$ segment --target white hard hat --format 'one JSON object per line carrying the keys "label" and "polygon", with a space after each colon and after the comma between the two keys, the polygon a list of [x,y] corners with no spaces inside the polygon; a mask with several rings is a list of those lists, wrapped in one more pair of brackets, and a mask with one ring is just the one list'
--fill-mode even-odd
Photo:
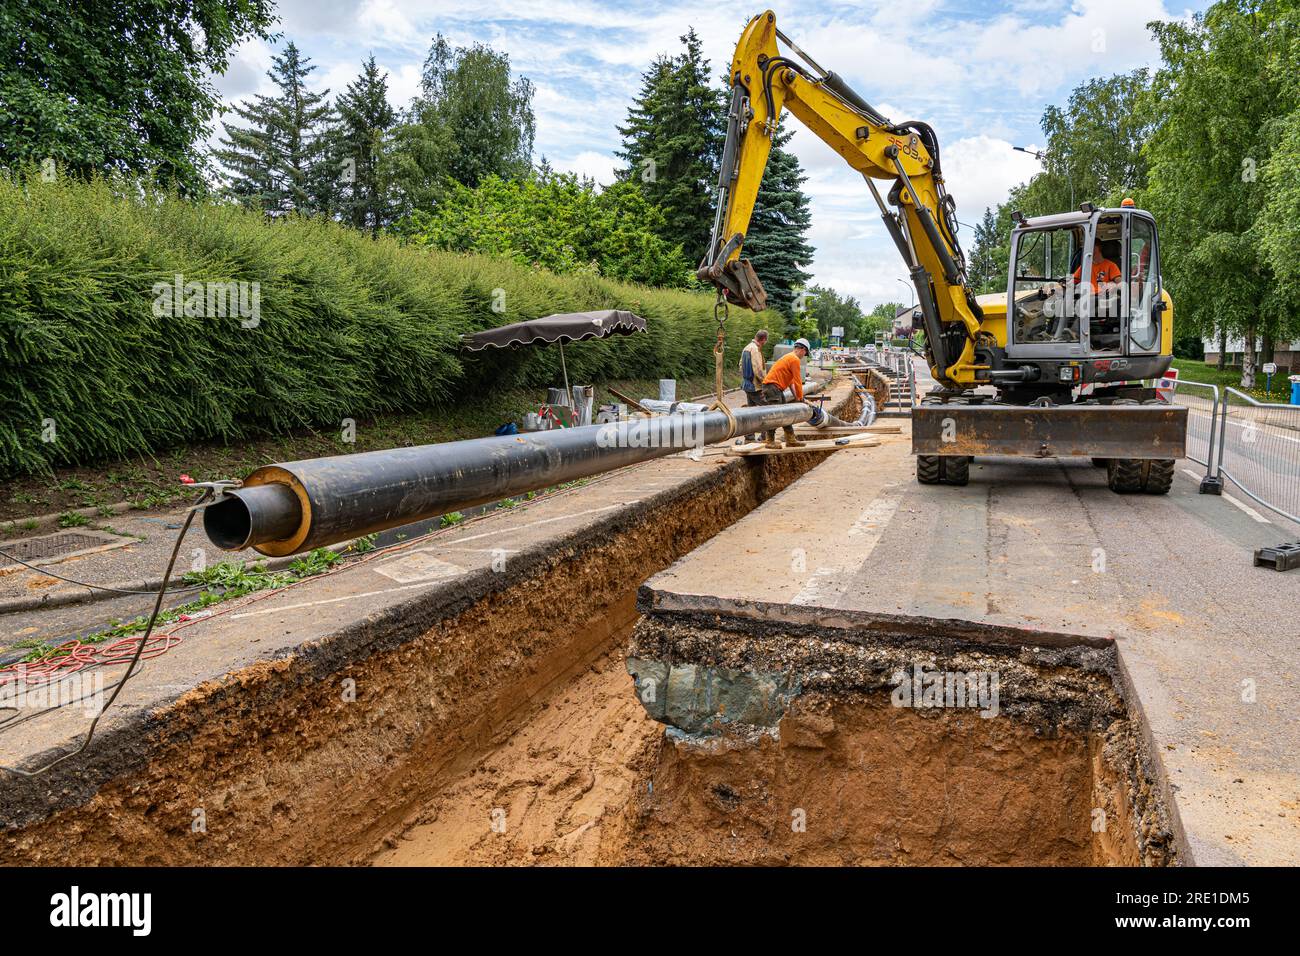
{"label": "white hard hat", "polygon": [[804,338],[799,338],[794,343],[795,347],[801,346],[805,348],[807,351],[811,352],[811,346],[808,340]]}

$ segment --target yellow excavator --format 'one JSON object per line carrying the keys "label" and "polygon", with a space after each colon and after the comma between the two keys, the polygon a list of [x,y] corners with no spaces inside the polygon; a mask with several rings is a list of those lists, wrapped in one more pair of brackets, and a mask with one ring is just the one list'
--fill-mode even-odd
{"label": "yellow excavator", "polygon": [[730,67],[731,96],[711,242],[696,275],[716,286],[723,301],[757,311],[766,308],[766,293],[744,251],[745,235],[783,109],[788,111],[862,175],[915,285],[929,368],[938,385],[913,411],[912,438],[919,482],[966,485],[973,456],[1088,457],[1107,470],[1108,485],[1116,492],[1166,493],[1172,483],[1175,460],[1184,455],[1187,408],[1166,403],[1140,380],[1160,378],[1172,363],[1173,304],[1161,281],[1155,218],[1126,200],[1119,208],[1099,208],[1086,202],[1077,211],[1032,218],[1014,213],[1007,293],[975,296],[967,283],[965,260],[957,238],[955,202],[946,190],[934,129],[921,121],[890,122],[832,72],[825,71],[778,28],[771,10],[748,21]]}

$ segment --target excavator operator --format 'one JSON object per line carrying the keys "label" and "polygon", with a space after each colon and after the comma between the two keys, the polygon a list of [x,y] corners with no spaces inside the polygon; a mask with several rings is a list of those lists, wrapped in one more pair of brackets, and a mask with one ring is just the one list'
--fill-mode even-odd
{"label": "excavator operator", "polygon": [[[1091,269],[1091,283],[1093,292],[1097,293],[1108,289],[1121,281],[1121,272],[1119,266],[1106,258],[1100,239],[1094,241]],[[1081,280],[1082,262],[1079,267],[1074,270],[1073,277],[1076,282]]]}

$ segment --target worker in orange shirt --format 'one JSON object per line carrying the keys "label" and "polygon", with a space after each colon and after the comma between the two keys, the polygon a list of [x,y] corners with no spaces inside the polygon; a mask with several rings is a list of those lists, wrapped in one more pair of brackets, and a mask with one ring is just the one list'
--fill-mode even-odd
{"label": "worker in orange shirt", "polygon": [[[1121,271],[1118,265],[1106,258],[1100,240],[1095,240],[1093,250],[1091,269],[1091,281],[1093,292],[1096,293],[1121,282]],[[1073,278],[1077,283],[1081,278],[1082,262],[1073,274]]]}
{"label": "worker in orange shirt", "polygon": [[[785,404],[784,390],[792,389],[796,401],[803,401],[801,360],[810,353],[810,343],[805,339],[801,338],[796,341],[793,350],[773,363],[763,381],[761,396],[764,405]],[[786,447],[802,447],[805,443],[796,439],[793,426],[783,426]],[[775,438],[775,428],[765,432],[766,446],[770,448],[781,448]]]}

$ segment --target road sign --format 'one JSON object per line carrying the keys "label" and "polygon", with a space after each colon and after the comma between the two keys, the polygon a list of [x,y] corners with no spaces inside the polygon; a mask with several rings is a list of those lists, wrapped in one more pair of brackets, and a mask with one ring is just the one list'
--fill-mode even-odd
{"label": "road sign", "polygon": [[1179,370],[1176,368],[1171,368],[1165,372],[1163,377],[1157,381],[1155,385],[1157,398],[1167,403],[1172,403],[1177,384]]}
{"label": "road sign", "polygon": [[833,327],[831,331],[831,337],[843,338],[844,334],[844,327]]}
{"label": "road sign", "polygon": [[1268,362],[1270,363],[1264,363],[1263,370],[1266,375],[1272,375],[1277,373],[1277,367],[1276,363]]}

